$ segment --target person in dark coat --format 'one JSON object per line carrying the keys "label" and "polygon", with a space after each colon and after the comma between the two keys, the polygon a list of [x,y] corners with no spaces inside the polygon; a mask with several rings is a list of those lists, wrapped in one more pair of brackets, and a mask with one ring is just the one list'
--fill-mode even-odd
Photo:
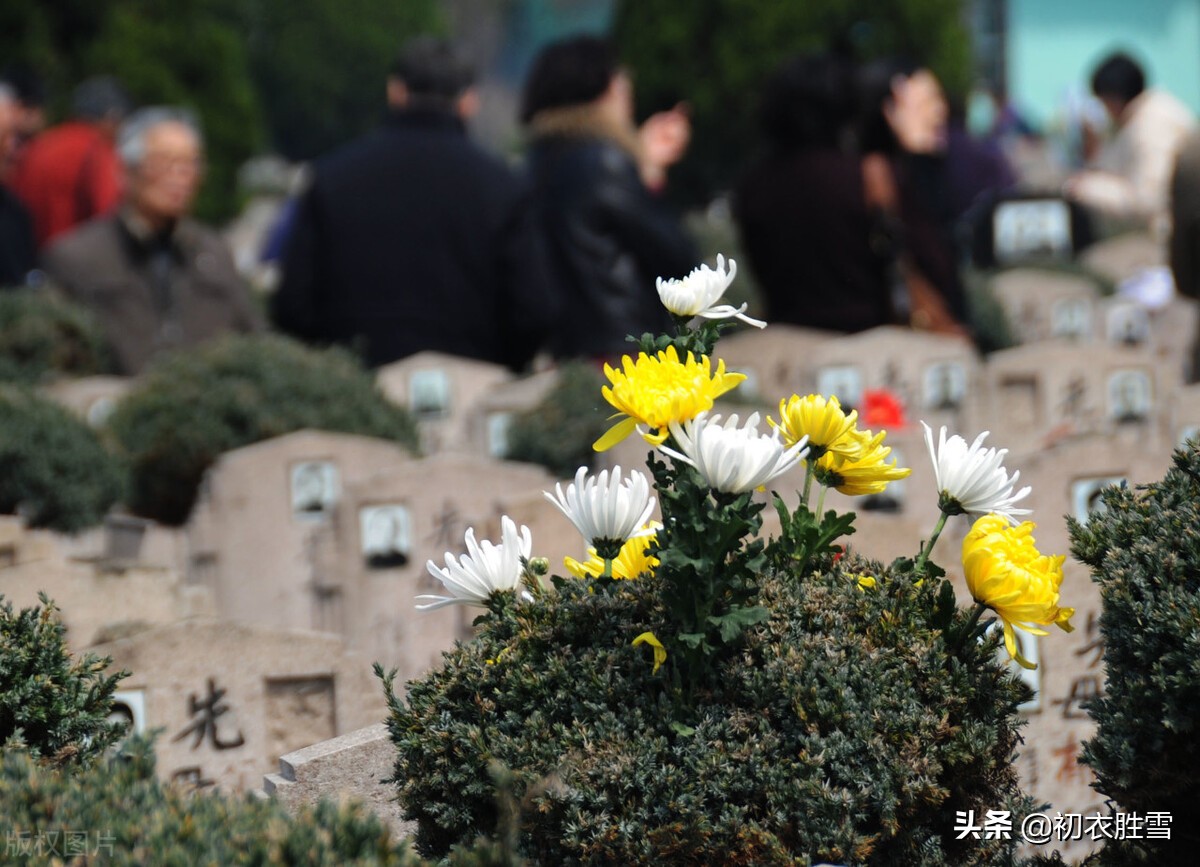
{"label": "person in dark coat", "polygon": [[161,352],[196,345],[224,333],[257,331],[262,325],[226,245],[218,233],[188,217],[203,172],[200,133],[189,112],[156,106],[135,112],[119,130],[117,147],[128,177],[123,200],[116,214],[92,220],[56,240],[43,255],[43,266],[52,288],[92,310],[111,345],[122,373],[137,374]]}
{"label": "person in dark coat", "polygon": [[691,132],[687,116],[680,107],[652,116],[639,130],[634,124],[632,86],[607,43],[595,37],[574,37],[548,46],[535,61],[523,90],[521,116],[531,138],[527,161],[565,308],[552,348],[556,356],[615,360],[633,349],[626,337],[661,332],[670,327],[670,319],[657,296],[656,278],[683,278],[698,264],[697,252],[678,220],[654,194],[664,181],[666,168],[681,157]]}
{"label": "person in dark coat", "polygon": [[[20,286],[26,283],[27,277],[35,264],[35,250],[32,220],[22,203],[9,190],[0,179],[0,288]],[[8,84],[0,81],[0,178],[3,178],[17,140],[18,100],[16,93]]]}
{"label": "person in dark coat", "polygon": [[528,188],[509,169],[469,140],[464,122],[478,106],[471,68],[447,42],[423,36],[407,44],[388,79],[389,115],[381,128],[318,162],[311,184],[298,203],[285,250],[282,281],[272,303],[273,318],[282,330],[308,342],[345,344],[361,352],[369,365],[378,366],[428,349],[521,369],[544,344],[555,313],[543,247],[536,229]]}
{"label": "person in dark coat", "polygon": [[846,146],[846,134],[856,116],[853,68],[836,55],[804,55],[785,64],[769,81],[763,99],[761,122],[768,141],[767,151],[742,176],[734,192],[734,215],[749,264],[763,293],[769,321],[849,333],[900,322],[893,308],[889,253],[878,244],[881,223],[869,204],[862,156]]}

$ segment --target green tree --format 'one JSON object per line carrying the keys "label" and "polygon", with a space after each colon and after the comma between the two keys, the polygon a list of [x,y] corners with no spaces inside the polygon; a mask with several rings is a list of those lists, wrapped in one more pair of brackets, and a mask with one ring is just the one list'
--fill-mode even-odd
{"label": "green tree", "polygon": [[403,42],[412,35],[443,30],[441,11],[437,0],[406,0],[396,3],[381,3],[376,0],[253,0],[240,5],[254,81],[261,99],[272,146],[290,158],[308,160],[373,127],[383,113],[386,72]]}
{"label": "green tree", "polygon": [[1102,493],[1103,511],[1091,515],[1086,526],[1069,519],[1073,555],[1089,567],[1100,590],[1103,606],[1100,622],[1106,672],[1105,694],[1087,707],[1098,727],[1095,736],[1084,744],[1083,759],[1097,774],[1093,787],[1124,813],[1164,812],[1171,816],[1170,839],[1123,839],[1104,846],[1099,861],[1104,865],[1183,863],[1178,853],[1192,851],[1200,840],[1200,744],[1195,735],[1200,712],[1200,550],[1200,453],[1194,440],[1175,454],[1174,465],[1160,482],[1136,489],[1111,487]]}
{"label": "green tree", "polygon": [[97,38],[86,57],[89,71],[106,71],[120,77],[138,103],[186,106],[196,112],[203,126],[207,163],[206,176],[196,206],[197,215],[210,220],[226,219],[236,213],[241,203],[237,194],[237,170],[244,161],[260,149],[263,139],[260,104],[251,80],[243,35],[238,30],[237,21],[220,0],[123,0],[112,5]]}
{"label": "green tree", "polygon": [[639,106],[643,113],[667,107],[683,99],[690,104],[695,134],[688,155],[673,173],[673,185],[683,198],[701,202],[730,185],[757,141],[757,98],[767,77],[785,60],[799,52],[823,50],[836,44],[851,48],[862,59],[904,54],[930,66],[950,92],[962,92],[969,80],[969,53],[961,0],[907,0],[883,5],[869,0],[812,0],[808,2],[764,3],[753,0],[699,0],[684,5],[670,0],[621,0],[616,11],[615,34],[622,56],[634,72]]}
{"label": "green tree", "polygon": [[65,642],[65,628],[57,614],[58,608],[42,593],[40,605],[14,612],[12,604],[0,597],[0,755],[19,745],[33,757],[58,764],[85,762],[98,757],[124,733],[122,724],[108,722],[113,694],[120,680],[129,675],[129,671],[107,672],[111,659],[88,654],[73,660]]}

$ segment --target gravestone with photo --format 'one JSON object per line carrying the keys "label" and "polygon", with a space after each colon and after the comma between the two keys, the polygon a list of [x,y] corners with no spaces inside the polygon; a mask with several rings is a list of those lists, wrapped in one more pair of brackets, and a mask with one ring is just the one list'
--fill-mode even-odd
{"label": "gravestone with photo", "polygon": [[444,451],[472,451],[472,415],[481,400],[514,377],[500,365],[433,352],[422,352],[381,367],[376,374],[376,379],[385,396],[394,403],[408,408],[417,420],[423,455]]}

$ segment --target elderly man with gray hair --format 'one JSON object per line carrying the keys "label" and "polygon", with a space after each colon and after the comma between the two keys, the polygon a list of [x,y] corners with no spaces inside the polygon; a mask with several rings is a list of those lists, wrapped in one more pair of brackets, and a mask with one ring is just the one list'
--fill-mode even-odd
{"label": "elderly man with gray hair", "polygon": [[44,255],[43,267],[53,286],[71,299],[91,309],[107,334],[122,372],[135,375],[162,351],[195,345],[224,332],[259,330],[261,324],[225,243],[218,234],[188,217],[203,174],[202,139],[193,115],[175,108],[154,107],[139,110],[129,117],[118,133],[117,149],[126,172],[125,192],[116,214],[91,221],[53,244]]}

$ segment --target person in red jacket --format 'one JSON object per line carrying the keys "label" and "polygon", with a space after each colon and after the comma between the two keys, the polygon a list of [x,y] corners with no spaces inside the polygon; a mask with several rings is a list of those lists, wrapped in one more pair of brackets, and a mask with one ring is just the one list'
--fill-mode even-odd
{"label": "person in red jacket", "polygon": [[73,118],[38,135],[26,147],[13,171],[10,188],[25,204],[33,219],[36,242],[40,249],[57,236],[95,216],[106,214],[115,208],[121,197],[122,169],[114,145],[115,131],[130,108],[130,100],[122,86],[112,77],[102,76],[89,79],[78,86],[73,94]]}

